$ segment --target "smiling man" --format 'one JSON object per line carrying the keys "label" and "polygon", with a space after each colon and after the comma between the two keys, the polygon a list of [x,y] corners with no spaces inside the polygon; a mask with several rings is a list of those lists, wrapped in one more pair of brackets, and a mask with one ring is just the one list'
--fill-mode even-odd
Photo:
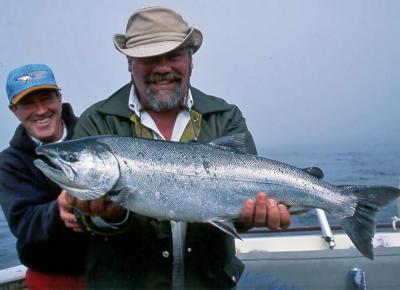
{"label": "smiling man", "polygon": [[[245,146],[248,153],[256,154],[256,148],[243,116],[237,106],[228,103],[223,99],[208,95],[191,86],[192,58],[202,44],[202,32],[191,26],[176,12],[164,7],[147,7],[138,10],[129,18],[125,34],[114,34],[114,44],[117,50],[127,57],[131,81],[108,98],[93,105],[84,112],[77,122],[74,138],[109,134],[185,142],[192,141],[209,142],[220,137],[241,133],[245,136]],[[89,289],[232,289],[243,272],[244,265],[235,255],[234,239],[218,229],[208,224],[161,221],[118,208],[111,218],[106,208],[110,206],[104,198],[92,201],[82,201],[69,197],[70,205],[76,207],[87,216],[82,217],[82,228],[90,233],[92,242],[88,252],[88,267]],[[260,192],[256,198],[245,203],[240,217],[241,229],[252,226],[287,227],[290,222],[290,214],[284,205],[278,205],[276,201]],[[88,216],[95,216],[95,224]]]}
{"label": "smiling man", "polygon": [[61,188],[46,177],[33,165],[33,161],[39,157],[35,152],[35,148],[41,144],[46,143],[60,142],[71,137],[76,120],[70,104],[62,104],[62,97],[53,73],[49,67],[43,64],[28,64],[13,70],[8,74],[6,89],[9,102],[9,109],[18,119],[21,123],[16,130],[9,147],[0,153],[0,203],[11,231],[17,239],[17,250],[21,263],[28,267],[26,278],[28,289],[85,289],[84,271],[86,252],[86,236],[75,232],[80,231],[71,208],[66,202],[65,193]]}
{"label": "smiling man", "polygon": [[61,118],[61,96],[58,89],[43,89],[31,92],[23,98],[18,101],[18,100],[13,99],[13,103],[9,105],[10,110],[12,111],[19,120],[29,135],[42,142],[49,143],[62,139],[63,133],[63,122]]}

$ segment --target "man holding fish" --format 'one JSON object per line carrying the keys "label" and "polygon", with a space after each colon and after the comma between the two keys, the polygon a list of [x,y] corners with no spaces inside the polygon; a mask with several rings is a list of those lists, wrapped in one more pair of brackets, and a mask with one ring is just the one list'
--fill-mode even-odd
{"label": "man holding fish", "polygon": [[[256,154],[256,148],[239,109],[219,98],[207,95],[189,85],[192,71],[192,55],[201,47],[202,35],[200,31],[188,25],[178,13],[164,7],[148,7],[136,11],[129,19],[125,35],[117,34],[113,38],[116,49],[127,56],[132,82],[124,86],[107,99],[94,104],[83,113],[76,126],[74,138],[101,135],[116,135],[186,142],[190,141],[209,142],[216,138],[242,133],[247,153]],[[154,289],[177,288],[230,288],[235,285],[244,269],[243,265],[235,256],[234,238],[209,224],[175,222],[157,220],[131,212],[114,204],[106,197],[91,201],[83,201],[69,196],[70,205],[78,209],[77,219],[84,230],[93,233],[89,256],[88,269],[89,286],[94,289],[114,289],[149,288]],[[289,227],[290,215],[286,207],[263,193],[258,193],[256,198],[245,202],[237,226],[238,230],[258,226],[267,226],[273,229]]]}
{"label": "man holding fish", "polygon": [[[174,11],[161,7],[149,7],[137,10],[129,19],[125,35],[119,34],[114,35],[114,44],[118,51],[127,56],[132,82],[124,86],[110,97],[93,105],[82,114],[76,127],[74,138],[109,134],[185,142],[190,141],[208,142],[219,137],[241,133],[245,135],[245,145],[247,153],[256,154],[254,142],[239,109],[223,100],[206,94],[190,86],[190,78],[192,71],[192,55],[201,47],[202,35],[200,31],[190,26]],[[117,289],[213,288],[230,288],[235,285],[244,269],[243,265],[235,256],[234,238],[208,224],[161,221],[136,214],[114,204],[107,197],[91,201],[81,201],[70,196],[70,205],[79,210],[78,220],[84,230],[93,233],[89,256],[88,274],[89,286],[94,289]],[[263,193],[258,193],[256,199],[245,201],[236,229],[248,229],[254,226],[267,226],[274,229],[289,227],[290,215],[286,207]]]}

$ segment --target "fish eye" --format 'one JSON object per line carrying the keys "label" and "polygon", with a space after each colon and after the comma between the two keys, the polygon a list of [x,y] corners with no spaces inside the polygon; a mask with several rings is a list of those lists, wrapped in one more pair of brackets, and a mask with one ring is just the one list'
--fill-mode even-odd
{"label": "fish eye", "polygon": [[60,157],[64,160],[68,162],[74,162],[78,161],[78,159],[76,155],[77,154],[71,154],[63,152],[64,153],[60,153]]}

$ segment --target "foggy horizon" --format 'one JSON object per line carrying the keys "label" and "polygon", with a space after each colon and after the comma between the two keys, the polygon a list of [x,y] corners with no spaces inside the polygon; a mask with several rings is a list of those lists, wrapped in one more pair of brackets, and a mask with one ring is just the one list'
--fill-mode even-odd
{"label": "foggy horizon", "polygon": [[399,37],[400,21],[400,2],[396,1],[249,1],[148,1],[71,1],[63,2],[47,0],[30,1],[26,0],[18,1],[5,0],[0,2],[0,29],[3,39],[0,48],[0,86],[3,93],[0,102],[2,109],[0,120],[1,139],[0,150],[6,149],[19,121],[8,109],[5,85],[8,72],[16,67],[30,63],[44,63],[52,68],[63,95],[63,100],[72,104],[77,115],[94,103],[106,98],[129,81],[126,58],[113,47],[112,39],[113,33],[124,33],[127,19],[138,8],[158,4],[174,9],[191,25],[203,32],[203,45],[193,57],[193,69],[191,84],[205,93],[222,98],[240,107],[260,152],[282,148],[305,148],[311,150],[318,147],[348,150],[366,150],[370,148],[400,148],[400,118],[399,109],[400,81],[400,41]]}

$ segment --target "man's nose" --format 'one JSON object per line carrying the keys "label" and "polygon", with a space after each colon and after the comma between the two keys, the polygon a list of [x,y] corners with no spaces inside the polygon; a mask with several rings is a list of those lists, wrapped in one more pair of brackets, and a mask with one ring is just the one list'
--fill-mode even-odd
{"label": "man's nose", "polygon": [[35,113],[41,115],[39,114],[43,114],[47,112],[47,108],[43,102],[39,100],[40,101],[35,102]]}
{"label": "man's nose", "polygon": [[155,73],[164,74],[171,72],[173,70],[171,64],[172,64],[171,60],[164,56],[160,56],[158,60],[153,69],[154,74]]}

